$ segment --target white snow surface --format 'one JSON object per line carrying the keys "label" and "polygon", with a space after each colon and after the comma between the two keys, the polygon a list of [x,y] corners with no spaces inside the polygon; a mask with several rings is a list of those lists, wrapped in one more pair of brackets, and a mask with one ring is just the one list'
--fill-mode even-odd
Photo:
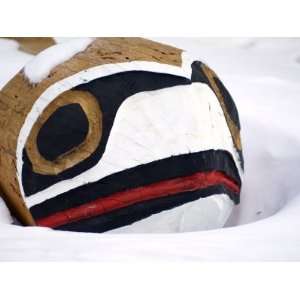
{"label": "white snow surface", "polygon": [[17,42],[12,40],[6,39],[0,39],[0,89],[17,73],[23,68],[25,64],[31,60],[33,56],[24,52],[18,50],[19,46]]}
{"label": "white snow surface", "polygon": [[78,38],[76,39],[68,40],[65,42],[59,43],[55,45],[44,50],[34,57],[25,67],[24,71],[26,76],[31,83],[37,83],[41,81],[46,78],[55,67],[71,58],[76,54],[85,50],[90,44],[94,40],[91,38]]}
{"label": "white snow surface", "polygon": [[[1,222],[8,216],[4,205],[0,206],[0,261],[56,260],[145,261],[149,260],[180,261],[291,261],[300,260],[300,131],[299,113],[300,109],[300,39],[245,39],[159,38],[158,40],[186,49],[192,56],[205,62],[215,70],[231,93],[239,109],[241,122],[245,161],[245,172],[240,205],[235,208],[226,228],[196,232],[173,234],[96,234],[61,232],[45,228],[31,228]],[[10,76],[12,68],[0,65],[0,82],[5,82]],[[13,54],[0,49],[0,62],[6,61],[5,57]]]}

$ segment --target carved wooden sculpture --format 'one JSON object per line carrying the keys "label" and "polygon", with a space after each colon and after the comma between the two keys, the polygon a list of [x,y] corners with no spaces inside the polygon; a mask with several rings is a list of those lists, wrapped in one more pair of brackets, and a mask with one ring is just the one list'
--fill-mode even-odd
{"label": "carved wooden sculpture", "polygon": [[119,228],[129,231],[147,231],[151,232],[168,231],[200,230],[224,225],[233,204],[239,203],[243,159],[238,114],[231,96],[213,71],[199,61],[190,61],[182,50],[141,38],[98,38],[89,40],[78,41],[74,44],[56,45],[39,54],[3,88],[0,95],[0,187],[3,196],[12,213],[25,225],[37,225],[73,231],[102,232]]}

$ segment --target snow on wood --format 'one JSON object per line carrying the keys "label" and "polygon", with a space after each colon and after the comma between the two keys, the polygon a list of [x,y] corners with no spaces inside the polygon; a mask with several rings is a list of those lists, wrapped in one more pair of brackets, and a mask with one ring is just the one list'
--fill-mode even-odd
{"label": "snow on wood", "polygon": [[12,78],[23,68],[25,64],[31,60],[33,56],[19,50],[19,44],[15,41],[7,39],[0,39],[0,89]]}
{"label": "snow on wood", "polygon": [[46,49],[33,58],[25,67],[24,71],[26,76],[30,82],[35,84],[41,81],[47,77],[53,68],[69,59],[79,52],[84,51],[93,40],[94,39],[88,38],[79,38],[58,44]]}

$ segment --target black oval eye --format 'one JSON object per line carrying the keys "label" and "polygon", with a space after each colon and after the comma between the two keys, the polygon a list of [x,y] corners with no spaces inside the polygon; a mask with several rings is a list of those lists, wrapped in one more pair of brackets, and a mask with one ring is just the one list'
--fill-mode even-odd
{"label": "black oval eye", "polygon": [[[78,91],[66,91],[58,96],[40,115],[38,119],[32,128],[26,143],[26,153],[31,164],[33,171],[37,174],[55,176],[79,164],[95,152],[101,140],[102,134],[102,111],[96,98],[88,92]],[[79,129],[81,124],[74,123],[77,119],[89,122],[82,130]],[[43,145],[44,156],[40,151],[38,144],[38,136],[40,147]],[[51,145],[54,149],[57,145],[59,150],[51,150]],[[75,114],[75,120],[65,117],[71,117]],[[82,132],[78,136],[78,129]],[[51,159],[46,159],[45,154]],[[76,105],[80,105],[79,109]],[[54,123],[58,120],[58,124]],[[65,136],[66,140],[62,140]],[[46,146],[50,146],[49,150]],[[71,131],[75,128],[74,132]]]}
{"label": "black oval eye", "polygon": [[89,129],[89,124],[87,118],[80,105],[76,103],[77,104],[71,104],[58,108],[49,118],[44,124],[40,130],[37,137],[37,144],[39,151],[44,158],[50,161],[54,161],[58,157],[66,153],[82,143],[85,139]]}

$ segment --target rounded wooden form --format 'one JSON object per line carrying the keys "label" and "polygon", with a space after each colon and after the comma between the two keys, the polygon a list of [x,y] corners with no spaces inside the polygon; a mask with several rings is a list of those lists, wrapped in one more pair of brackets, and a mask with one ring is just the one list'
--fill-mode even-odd
{"label": "rounded wooden form", "polygon": [[[35,102],[47,88],[59,81],[86,69],[101,65],[135,61],[146,61],[160,63],[180,67],[182,63],[181,58],[182,50],[141,38],[97,38],[82,52],[76,54],[72,58],[53,68],[48,76],[40,82],[33,84],[26,78],[23,71],[19,72],[0,92],[0,186],[1,194],[12,212],[23,225],[35,225],[34,219],[25,204],[18,180],[17,167],[17,145],[20,131],[28,114],[31,110]],[[30,158],[33,163],[35,170],[44,174],[56,174],[69,167],[90,153],[101,137],[101,128],[96,129],[96,120],[101,120],[101,111],[93,101],[91,96],[77,93],[75,98],[71,97],[72,92],[68,92],[59,96],[57,100],[43,112],[31,133],[26,145]],[[87,139],[79,147],[66,155],[59,157],[55,165],[51,162],[46,161],[38,152],[35,141],[38,129],[55,108],[75,99],[79,103],[87,115],[90,127]],[[35,50],[31,53],[36,53],[40,50]]]}

